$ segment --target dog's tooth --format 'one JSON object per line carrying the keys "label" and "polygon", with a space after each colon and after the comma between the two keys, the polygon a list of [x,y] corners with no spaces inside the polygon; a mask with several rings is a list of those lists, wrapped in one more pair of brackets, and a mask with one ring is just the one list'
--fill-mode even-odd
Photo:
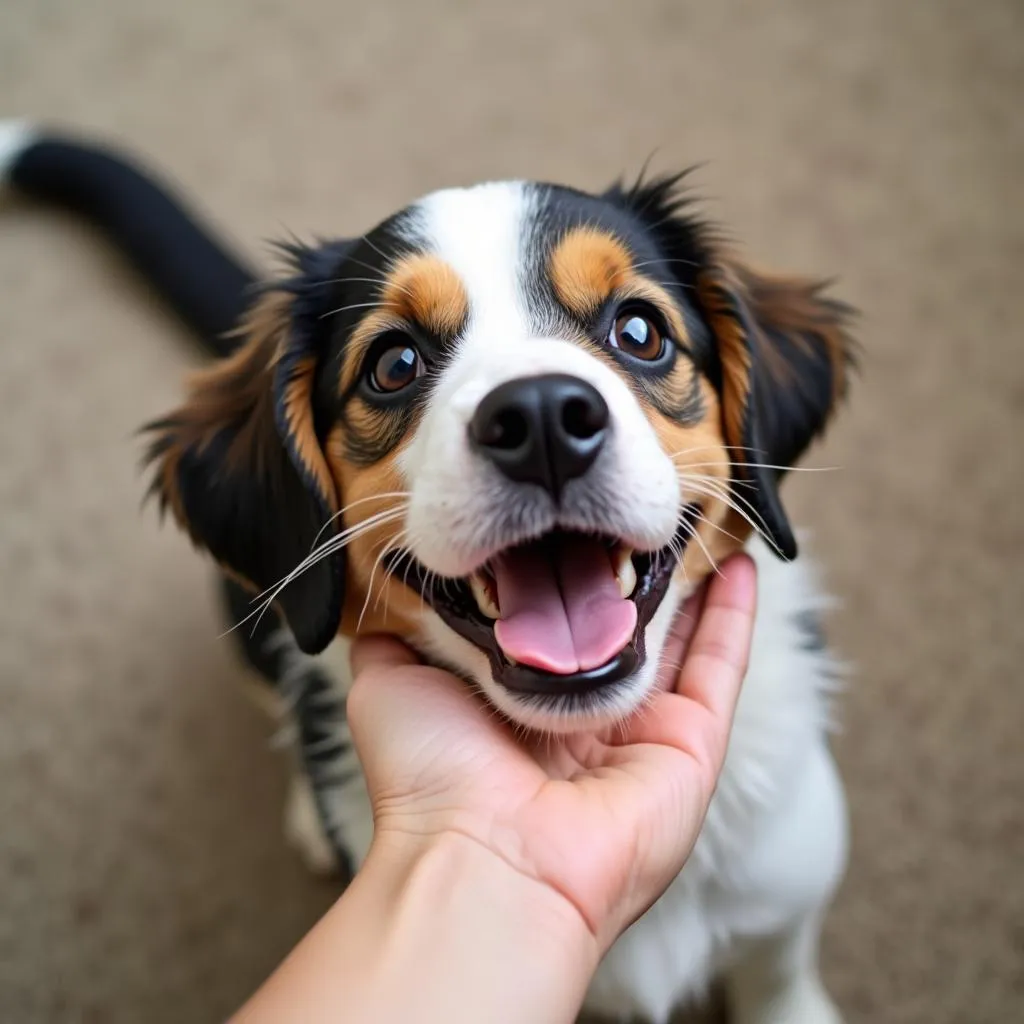
{"label": "dog's tooth", "polygon": [[623,598],[629,598],[637,584],[637,575],[632,559],[632,549],[620,545],[613,557],[616,576],[619,585],[620,593]]}
{"label": "dog's tooth", "polygon": [[481,573],[473,573],[469,579],[470,587],[479,609],[482,614],[489,619],[496,620],[500,618],[500,609],[492,596],[488,585]]}

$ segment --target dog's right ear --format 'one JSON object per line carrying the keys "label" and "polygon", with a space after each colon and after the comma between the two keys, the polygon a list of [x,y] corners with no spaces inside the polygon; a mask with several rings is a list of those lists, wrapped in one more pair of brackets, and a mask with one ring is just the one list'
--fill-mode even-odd
{"label": "dog's right ear", "polygon": [[[164,509],[169,508],[197,546],[207,549],[227,571],[261,592],[276,586],[306,559],[315,544],[338,534],[340,499],[316,431],[311,401],[318,360],[316,318],[309,324],[296,315],[297,295],[284,290],[267,293],[257,302],[239,331],[247,340],[235,354],[192,378],[187,399],[179,409],[145,428],[153,437],[147,456],[156,469],[151,489]],[[345,568],[343,551],[339,549],[294,577],[275,598],[303,652],[316,653],[328,645],[336,634],[341,617]]]}

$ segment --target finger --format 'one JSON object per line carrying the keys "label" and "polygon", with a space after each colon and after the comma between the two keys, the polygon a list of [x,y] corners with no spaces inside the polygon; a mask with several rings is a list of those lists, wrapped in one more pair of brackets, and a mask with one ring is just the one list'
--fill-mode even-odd
{"label": "finger", "polygon": [[666,644],[660,659],[656,687],[660,691],[674,691],[683,658],[700,617],[706,593],[706,586],[701,586],[681,607],[669,632]]}
{"label": "finger", "polygon": [[701,763],[713,767],[724,751],[735,703],[746,667],[756,594],[756,575],[752,562],[745,556],[740,556],[724,564],[724,572],[692,601],[700,613],[681,627],[692,631],[688,648],[682,656],[682,667],[677,660],[666,659],[672,678],[671,692],[658,694],[650,704],[628,723],[626,742],[665,745],[688,751]]}
{"label": "finger", "polygon": [[723,572],[711,582],[706,595],[703,610],[686,654],[675,688],[676,692],[702,705],[718,719],[731,719],[749,660],[755,617],[757,598],[756,568],[750,557],[744,554],[733,557],[723,565]]}
{"label": "finger", "polygon": [[374,635],[360,638],[353,643],[351,654],[353,681],[347,696],[348,718],[354,732],[368,723],[396,729],[399,725],[420,728],[436,717],[447,718],[472,716],[478,714],[472,689],[452,673],[425,665],[409,647],[390,636]]}
{"label": "finger", "polygon": [[358,638],[354,641],[351,649],[350,660],[353,676],[358,676],[368,669],[375,668],[385,670],[419,663],[418,657],[410,648],[393,637],[381,634],[376,634]]}

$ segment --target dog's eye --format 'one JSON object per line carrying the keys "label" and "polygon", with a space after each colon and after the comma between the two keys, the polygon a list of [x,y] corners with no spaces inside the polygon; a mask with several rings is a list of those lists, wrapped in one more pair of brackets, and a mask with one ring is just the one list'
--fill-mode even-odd
{"label": "dog's eye", "polygon": [[395,337],[396,344],[385,347],[373,364],[368,377],[370,385],[374,390],[385,393],[394,393],[408,386],[423,373],[423,362],[416,348],[399,335]]}
{"label": "dog's eye", "polygon": [[639,311],[622,312],[615,320],[608,337],[608,344],[626,354],[645,361],[655,361],[664,353],[665,347],[664,338],[652,318]]}

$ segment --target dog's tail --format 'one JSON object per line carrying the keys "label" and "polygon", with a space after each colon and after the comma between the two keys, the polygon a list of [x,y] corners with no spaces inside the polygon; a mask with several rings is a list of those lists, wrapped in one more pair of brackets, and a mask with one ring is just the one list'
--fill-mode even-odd
{"label": "dog's tail", "polygon": [[35,200],[70,211],[90,221],[129,259],[213,355],[227,355],[237,345],[230,334],[251,301],[256,279],[252,271],[223,245],[169,188],[144,168],[134,164],[116,151],[51,132],[24,121],[0,121],[0,183]]}

